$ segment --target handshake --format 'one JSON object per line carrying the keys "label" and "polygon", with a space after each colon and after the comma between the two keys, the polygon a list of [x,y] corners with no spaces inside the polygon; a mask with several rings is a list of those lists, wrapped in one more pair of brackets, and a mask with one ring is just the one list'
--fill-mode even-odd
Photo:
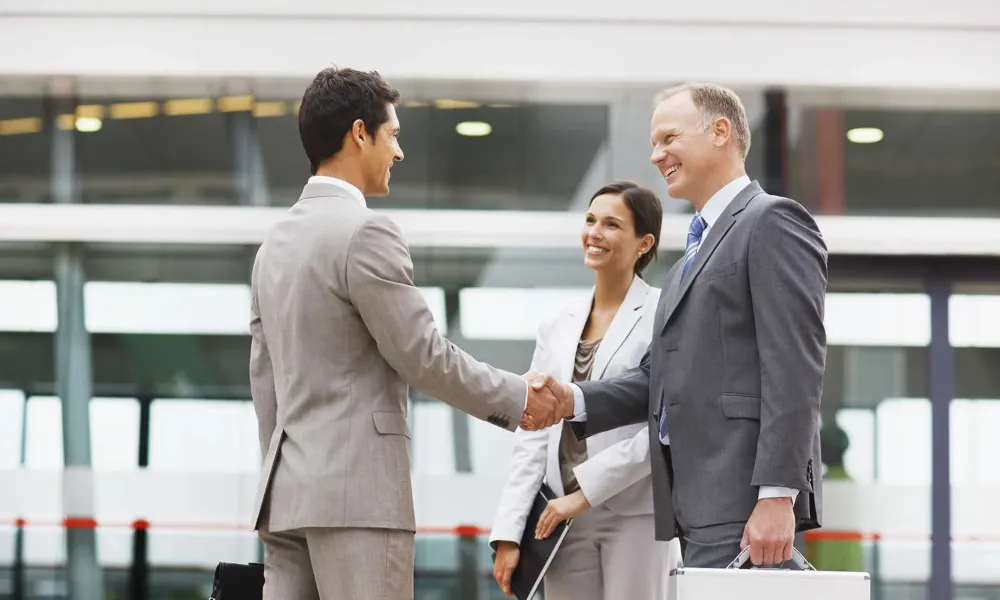
{"label": "handshake", "polygon": [[527,403],[520,422],[520,428],[527,431],[539,431],[557,423],[563,419],[573,416],[574,412],[574,396],[572,390],[568,384],[558,382],[549,374],[530,371],[523,375],[528,385]]}

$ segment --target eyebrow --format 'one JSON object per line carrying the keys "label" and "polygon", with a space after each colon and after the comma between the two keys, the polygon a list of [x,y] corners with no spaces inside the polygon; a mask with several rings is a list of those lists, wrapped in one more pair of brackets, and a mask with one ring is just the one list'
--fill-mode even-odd
{"label": "eyebrow", "polygon": [[[604,218],[619,222],[624,222],[622,219],[613,215],[608,215],[604,217],[602,218]],[[590,217],[597,218],[591,211],[586,212],[586,216]]]}
{"label": "eyebrow", "polygon": [[677,135],[678,131],[676,127],[673,127],[665,129],[658,129],[654,131],[651,137],[652,140],[655,140],[659,138],[665,138],[671,135]]}

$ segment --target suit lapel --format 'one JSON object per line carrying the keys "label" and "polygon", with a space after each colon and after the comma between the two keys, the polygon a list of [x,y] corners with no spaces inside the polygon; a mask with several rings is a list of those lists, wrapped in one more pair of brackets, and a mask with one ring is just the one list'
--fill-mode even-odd
{"label": "suit lapel", "polygon": [[[671,297],[666,305],[666,310],[663,322],[663,330],[667,326],[674,311],[679,305],[699,274],[711,257],[718,245],[735,223],[738,215],[757,194],[762,193],[762,189],[756,182],[752,182],[737,195],[729,205],[729,210],[725,211],[711,228],[699,247],[696,255],[686,275],[680,281],[676,294]],[[676,278],[679,278],[684,267],[680,266],[677,270]]]}
{"label": "suit lapel", "polygon": [[553,351],[557,357],[556,367],[552,373],[559,381],[568,381],[572,379],[578,345],[589,316],[593,298],[593,290],[586,299],[574,304],[566,314],[553,343],[554,347]]}
{"label": "suit lapel", "polygon": [[608,366],[636,325],[642,314],[641,310],[645,302],[649,287],[640,277],[635,276],[619,309],[616,313],[595,355],[590,379],[595,381],[601,379]]}

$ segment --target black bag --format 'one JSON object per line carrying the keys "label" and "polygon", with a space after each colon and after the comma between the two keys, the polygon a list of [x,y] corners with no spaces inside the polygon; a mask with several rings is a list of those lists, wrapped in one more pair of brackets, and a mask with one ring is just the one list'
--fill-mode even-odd
{"label": "black bag", "polygon": [[209,600],[262,600],[262,593],[264,581],[264,565],[260,563],[243,564],[220,562],[216,567],[212,591]]}

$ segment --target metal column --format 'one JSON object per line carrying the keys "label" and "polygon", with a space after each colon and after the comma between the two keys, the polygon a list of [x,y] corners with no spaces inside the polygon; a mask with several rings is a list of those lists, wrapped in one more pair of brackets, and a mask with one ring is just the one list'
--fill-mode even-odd
{"label": "metal column", "polygon": [[764,140],[764,188],[770,194],[784,196],[788,194],[788,181],[789,177],[788,158],[788,147],[786,93],[782,90],[770,90],[764,93],[765,109],[763,118]]}
{"label": "metal column", "polygon": [[234,174],[239,204],[247,206],[267,206],[269,197],[268,184],[255,123],[251,112],[235,112],[228,114],[229,138],[234,160]]}
{"label": "metal column", "polygon": [[[148,530],[147,526],[136,526],[133,532],[133,549],[129,585],[129,599],[134,600],[146,600],[149,596]],[[148,395],[137,398],[140,406],[138,461],[138,467],[143,470],[149,466],[150,413],[152,400]]]}
{"label": "metal column", "polygon": [[931,339],[929,351],[929,384],[932,415],[931,542],[931,575],[928,592],[928,600],[951,600],[953,596],[951,560],[950,443],[950,404],[954,390],[954,355],[949,336],[949,302],[951,291],[950,281],[937,275],[928,285],[931,307]]}
{"label": "metal column", "polygon": [[[89,403],[92,392],[91,343],[85,326],[83,290],[85,279],[82,262],[83,248],[77,245],[63,243],[56,248],[55,279],[57,290],[58,326],[55,339],[57,390],[62,406],[64,461],[64,504],[68,521],[66,529],[67,589],[71,600],[101,600],[103,593],[102,575],[97,558],[96,531],[92,526],[93,512],[93,494],[91,473]],[[73,203],[77,201],[74,131],[59,128],[59,114],[73,114],[76,105],[70,99],[53,100],[48,121],[52,136],[51,192],[54,203]]]}
{"label": "metal column", "polygon": [[[14,558],[12,569],[12,591],[11,600],[27,600],[27,587],[26,566],[24,560],[25,529],[20,519],[16,523],[15,535]],[[19,467],[24,468],[26,463],[27,427],[28,394],[24,391],[22,399],[21,432],[19,454]]]}

